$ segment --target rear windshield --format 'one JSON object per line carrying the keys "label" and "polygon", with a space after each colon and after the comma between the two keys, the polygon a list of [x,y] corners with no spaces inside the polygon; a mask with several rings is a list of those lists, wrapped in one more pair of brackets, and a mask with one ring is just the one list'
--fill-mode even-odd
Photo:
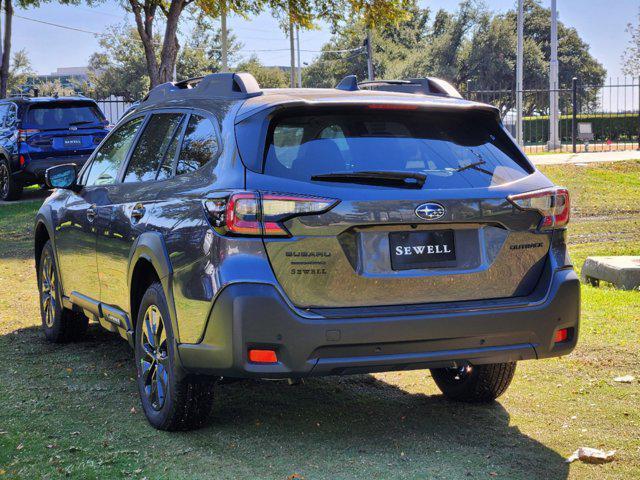
{"label": "rear windshield", "polygon": [[332,173],[374,171],[415,172],[427,174],[424,188],[450,188],[483,187],[508,183],[531,173],[525,159],[495,119],[487,113],[428,113],[412,111],[369,110],[346,113],[321,113],[311,115],[289,116],[276,121],[269,136],[265,167],[265,174],[308,182],[312,176]]}
{"label": "rear windshield", "polygon": [[50,104],[33,105],[29,108],[25,120],[25,127],[37,129],[67,129],[74,126],[78,128],[88,127],[101,125],[105,123],[105,118],[101,112],[95,104],[87,103],[48,103]]}

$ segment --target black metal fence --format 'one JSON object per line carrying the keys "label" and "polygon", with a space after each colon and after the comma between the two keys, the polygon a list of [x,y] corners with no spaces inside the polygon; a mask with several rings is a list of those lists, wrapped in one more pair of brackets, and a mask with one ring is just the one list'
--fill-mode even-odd
{"label": "black metal fence", "polygon": [[121,98],[113,96],[107,99],[96,99],[96,101],[110,123],[115,124],[132,105],[132,103]]}
{"label": "black metal fence", "polygon": [[[604,85],[592,85],[582,84],[578,79],[574,79],[571,85],[555,89],[544,88],[523,90],[523,140],[525,151],[529,153],[537,153],[552,150],[564,152],[609,151],[640,149],[640,77],[620,80]],[[491,104],[499,108],[505,125],[515,137],[516,125],[516,89],[478,89],[469,84],[465,95],[468,99]],[[559,145],[554,148],[549,147],[550,134],[549,107],[552,92],[557,96],[559,105],[558,132]]]}

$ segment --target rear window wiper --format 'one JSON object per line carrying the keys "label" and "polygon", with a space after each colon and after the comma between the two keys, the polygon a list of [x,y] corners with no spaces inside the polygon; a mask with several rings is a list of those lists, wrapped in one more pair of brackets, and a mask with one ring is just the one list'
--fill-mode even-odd
{"label": "rear window wiper", "polygon": [[391,186],[396,187],[421,189],[426,180],[427,175],[416,172],[392,171],[358,171],[354,172],[338,172],[314,175],[310,179],[315,180],[346,183],[355,183],[373,185]]}
{"label": "rear window wiper", "polygon": [[482,165],[486,164],[486,161],[483,160],[471,163],[462,166],[456,169],[457,173],[468,169],[474,169],[479,166]]}

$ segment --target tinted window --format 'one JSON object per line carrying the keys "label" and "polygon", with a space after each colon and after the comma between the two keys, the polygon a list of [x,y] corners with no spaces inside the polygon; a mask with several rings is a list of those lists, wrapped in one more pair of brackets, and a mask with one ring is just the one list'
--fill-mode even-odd
{"label": "tinted window", "polygon": [[5,121],[8,115],[9,109],[9,104],[0,104],[0,127],[4,127],[8,125],[6,121]]}
{"label": "tinted window", "polygon": [[140,127],[144,117],[138,117],[131,120],[120,127],[110,136],[96,153],[90,166],[87,172],[84,176],[87,180],[83,183],[88,186],[95,185],[107,185],[115,183],[118,171],[121,165],[125,159],[137,132]]}
{"label": "tinted window", "polygon": [[492,115],[484,113],[427,113],[408,111],[355,110],[351,113],[324,113],[284,118],[277,123],[269,140],[265,169],[267,174],[293,179],[307,181],[314,175],[339,172],[362,171],[403,171],[424,173],[428,176],[424,188],[448,188],[481,187],[505,183],[521,178],[529,173],[529,168],[515,146]]}
{"label": "tinted window", "polygon": [[10,104],[6,119],[5,120],[5,127],[14,127],[17,121],[17,106],[14,104]]}
{"label": "tinted window", "polygon": [[[156,179],[161,180],[166,179],[171,177],[173,172],[174,161],[176,156],[177,151],[180,144],[182,127],[183,126],[179,126],[170,143],[168,147],[161,166]],[[182,125],[185,123],[182,121]]]}
{"label": "tinted window", "polygon": [[25,122],[26,127],[37,129],[56,129],[58,128],[67,129],[71,126],[81,127],[86,126],[97,126],[105,123],[105,119],[103,115],[96,105],[91,103],[87,103],[69,102],[69,103],[56,102],[39,105],[32,105],[29,109],[26,115]]}
{"label": "tinted window", "polygon": [[217,152],[218,148],[217,138],[214,126],[209,119],[195,115],[192,115],[187,126],[177,164],[176,173],[178,175],[195,171],[214,157]]}
{"label": "tinted window", "polygon": [[[176,113],[164,113],[162,114],[154,114],[146,126],[134,150],[125,175],[124,182],[133,182],[146,181],[155,179],[166,152],[181,122],[183,115]],[[173,156],[167,161],[171,170]]]}

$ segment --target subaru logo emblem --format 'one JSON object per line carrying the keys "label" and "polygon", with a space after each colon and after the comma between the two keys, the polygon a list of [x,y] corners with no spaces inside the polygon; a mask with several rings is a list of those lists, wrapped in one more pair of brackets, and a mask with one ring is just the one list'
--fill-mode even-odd
{"label": "subaru logo emblem", "polygon": [[416,207],[415,212],[416,216],[424,220],[435,220],[439,219],[444,216],[445,212],[445,207],[438,203],[431,202],[422,204]]}

